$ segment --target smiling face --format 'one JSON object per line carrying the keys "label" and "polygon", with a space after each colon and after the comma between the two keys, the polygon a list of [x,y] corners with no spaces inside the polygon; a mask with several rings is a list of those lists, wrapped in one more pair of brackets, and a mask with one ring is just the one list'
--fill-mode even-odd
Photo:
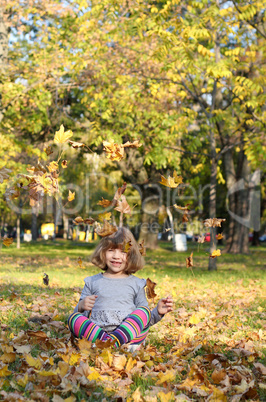
{"label": "smiling face", "polygon": [[106,276],[125,277],[128,275],[124,273],[125,267],[126,269],[127,257],[127,253],[122,251],[119,247],[114,249],[108,249],[106,252],[106,257],[105,255],[106,261],[107,269],[104,275]]}

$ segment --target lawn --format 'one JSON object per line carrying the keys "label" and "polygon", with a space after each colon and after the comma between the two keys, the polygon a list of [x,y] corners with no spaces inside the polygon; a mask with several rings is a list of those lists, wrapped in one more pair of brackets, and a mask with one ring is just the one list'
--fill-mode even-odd
{"label": "lawn", "polygon": [[[88,261],[96,244],[75,243],[68,241],[58,240],[23,245],[19,251],[13,244],[8,248],[3,247],[0,253],[1,264],[0,273],[0,306],[1,312],[0,355],[0,400],[15,401],[81,401],[124,400],[137,402],[142,401],[215,401],[266,400],[265,381],[265,247],[251,248],[251,254],[235,256],[223,254],[218,259],[218,272],[208,272],[208,251],[204,243],[199,250],[197,245],[190,243],[188,252],[173,252],[171,243],[161,242],[159,250],[147,252],[145,269],[137,273],[139,277],[149,278],[156,283],[156,298],[149,301],[152,308],[163,295],[171,294],[175,301],[175,310],[150,330],[148,340],[144,348],[132,355],[123,348],[116,350],[109,347],[102,349],[102,345],[93,349],[88,342],[71,340],[66,324],[67,318],[78,301],[85,277],[100,272]],[[186,268],[185,260],[193,250],[194,263],[193,272]],[[43,284],[43,273],[49,275],[49,287]]]}

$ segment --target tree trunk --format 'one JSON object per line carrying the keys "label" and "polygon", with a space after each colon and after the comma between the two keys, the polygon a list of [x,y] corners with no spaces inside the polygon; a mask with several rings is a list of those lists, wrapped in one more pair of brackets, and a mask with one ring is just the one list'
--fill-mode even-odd
{"label": "tree trunk", "polygon": [[63,238],[66,239],[68,238],[69,223],[68,214],[67,216],[64,212],[63,214],[63,228],[64,226]]}
{"label": "tree trunk", "polygon": [[[213,156],[211,162],[211,168],[210,191],[210,199],[209,212],[210,218],[212,218],[216,217],[216,187],[217,167],[216,154],[215,145],[215,141],[213,137],[211,148],[211,152]],[[210,249],[210,253],[211,255],[214,250],[216,250],[217,243],[216,238],[216,228],[214,227],[215,228],[211,228],[210,232],[211,238]],[[217,258],[209,258],[208,270],[210,271],[217,270]]]}
{"label": "tree trunk", "polygon": [[[6,70],[8,51],[8,33],[6,25],[4,21],[3,14],[3,9],[0,5],[0,71],[4,71]],[[1,101],[1,97],[0,99],[0,123],[2,120],[4,115],[4,111],[2,107]]]}
{"label": "tree trunk", "polygon": [[35,207],[32,207],[32,216],[31,229],[32,237],[32,241],[37,241],[38,236],[37,223],[37,212]]}
{"label": "tree trunk", "polygon": [[230,217],[226,248],[226,252],[235,254],[242,253],[249,254],[249,238],[248,240],[249,228],[246,220],[249,213],[249,195],[250,191],[249,186],[249,177],[250,171],[247,159],[243,151],[241,153],[238,163],[239,172],[237,176],[235,170],[232,151],[226,152],[224,157],[227,187],[228,191],[228,209]]}
{"label": "tree trunk", "polygon": [[158,233],[159,229],[158,218],[158,212],[160,204],[160,200],[158,194],[157,188],[145,184],[142,188],[142,218],[140,231],[139,240],[140,241],[144,240],[146,247],[150,249],[156,249],[158,246]]}

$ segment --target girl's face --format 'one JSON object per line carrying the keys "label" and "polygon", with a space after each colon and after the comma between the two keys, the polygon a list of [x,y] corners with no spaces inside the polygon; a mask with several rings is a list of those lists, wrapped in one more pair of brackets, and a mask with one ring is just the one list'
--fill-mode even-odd
{"label": "girl's face", "polygon": [[118,248],[114,249],[108,249],[106,252],[106,264],[108,268],[106,272],[106,273],[117,277],[126,275],[124,271],[126,267],[127,257],[127,253]]}

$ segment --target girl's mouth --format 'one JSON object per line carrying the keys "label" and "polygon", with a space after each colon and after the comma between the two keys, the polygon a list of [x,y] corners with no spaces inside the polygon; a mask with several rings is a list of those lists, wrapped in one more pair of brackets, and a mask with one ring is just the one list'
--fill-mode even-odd
{"label": "girl's mouth", "polygon": [[113,261],[111,261],[112,265],[119,266],[121,265],[121,262]]}

